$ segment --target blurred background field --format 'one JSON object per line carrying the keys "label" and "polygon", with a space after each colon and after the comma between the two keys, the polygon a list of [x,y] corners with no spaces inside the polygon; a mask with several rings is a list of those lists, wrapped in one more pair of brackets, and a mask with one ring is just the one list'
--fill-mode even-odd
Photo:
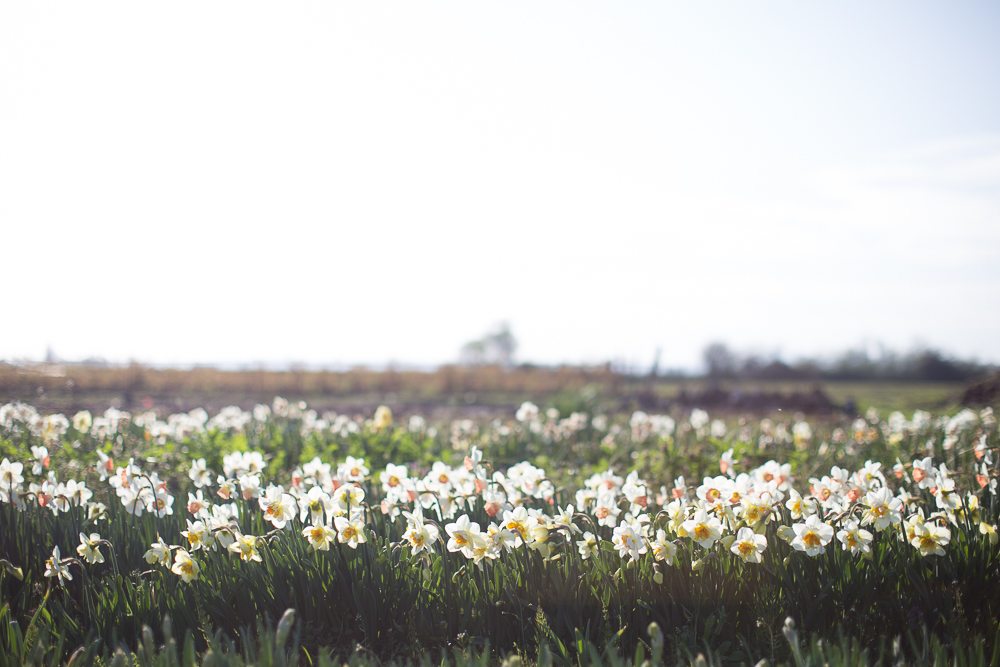
{"label": "blurred background field", "polygon": [[968,394],[975,381],[838,380],[834,379],[776,380],[698,377],[676,378],[624,373],[608,367],[553,367],[445,366],[430,370],[374,370],[361,368],[341,371],[297,370],[223,370],[214,368],[164,369],[138,365],[97,367],[83,365],[41,364],[22,365],[0,364],[0,402],[28,401],[45,411],[71,412],[82,409],[101,410],[109,406],[132,410],[184,411],[200,406],[214,411],[230,404],[248,408],[279,395],[294,400],[304,400],[318,409],[350,414],[370,414],[377,405],[388,404],[401,413],[419,413],[435,417],[510,415],[525,399],[570,410],[595,408],[612,411],[704,408],[723,413],[763,414],[786,411],[818,416],[826,414],[859,414],[870,408],[911,412],[916,409],[946,412],[963,405],[996,405],[996,392],[980,395]]}

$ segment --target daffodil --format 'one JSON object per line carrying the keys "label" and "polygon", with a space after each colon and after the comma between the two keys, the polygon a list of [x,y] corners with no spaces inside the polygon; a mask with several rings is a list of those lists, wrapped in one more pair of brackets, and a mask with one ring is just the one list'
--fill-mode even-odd
{"label": "daffodil", "polygon": [[582,560],[587,560],[598,554],[598,539],[591,531],[587,531],[582,534],[582,539],[577,541],[576,543],[578,551]]}
{"label": "daffodil", "polygon": [[55,546],[49,559],[46,560],[45,565],[46,569],[44,575],[46,577],[55,578],[61,586],[64,582],[72,580],[72,575],[68,567],[62,560],[59,548]]}
{"label": "daffodil", "polygon": [[89,564],[104,563],[104,557],[99,548],[101,540],[100,534],[92,533],[89,536],[81,532],[79,536],[81,542],[77,549],[77,554]]}
{"label": "daffodil", "polygon": [[486,533],[476,533],[472,537],[469,549],[462,552],[475,563],[481,567],[481,563],[487,559],[495,559],[499,557],[499,550],[495,546]]}
{"label": "daffodil", "polygon": [[380,405],[375,412],[372,421],[373,428],[378,431],[383,431],[388,429],[392,426],[393,416],[391,410],[388,406]]}
{"label": "daffodil", "polygon": [[677,547],[675,543],[669,540],[666,532],[662,529],[658,529],[655,538],[650,544],[654,560],[666,563],[668,565],[672,566],[676,564]]}
{"label": "daffodil", "polygon": [[408,472],[406,466],[389,463],[380,475],[380,480],[383,485],[383,489],[388,492],[405,484],[408,480]]}
{"label": "daffodil", "polygon": [[705,508],[701,508],[696,511],[694,517],[684,522],[682,527],[687,536],[706,549],[710,549],[714,544],[722,535],[722,525],[718,518],[713,515],[709,515]]}
{"label": "daffodil", "polygon": [[497,555],[504,551],[513,551],[516,547],[516,541],[518,538],[514,533],[507,529],[491,523],[487,528],[485,533]]}
{"label": "daffodil", "polygon": [[480,533],[480,528],[478,524],[471,522],[467,514],[463,514],[454,522],[446,525],[445,529],[450,538],[446,547],[449,552],[469,552],[471,549],[473,535]]}
{"label": "daffodil", "polygon": [[343,482],[361,482],[370,474],[363,458],[357,458],[348,456],[343,464],[338,467],[337,473]]}
{"label": "daffodil", "polygon": [[196,561],[192,559],[188,551],[179,548],[174,555],[174,563],[170,571],[181,577],[184,582],[188,583],[197,579],[200,572],[200,567]]}
{"label": "daffodil", "polygon": [[261,508],[264,512],[265,518],[277,529],[282,529],[296,514],[296,506],[295,499],[289,494],[284,492],[281,486],[272,485],[267,488],[264,496],[260,497],[259,502]]}
{"label": "daffodil", "polygon": [[767,546],[766,536],[755,533],[754,530],[748,527],[743,527],[738,532],[735,540],[729,550],[745,562],[754,563],[761,563],[761,555],[765,550]]}
{"label": "daffodil", "polygon": [[299,518],[303,523],[308,519],[312,524],[319,524],[324,522],[324,515],[327,521],[332,521],[334,509],[334,500],[319,486],[312,486],[305,495],[300,497],[298,502],[300,507]]}
{"label": "daffodil", "polygon": [[865,497],[863,501],[867,508],[862,519],[862,525],[873,525],[877,531],[882,531],[892,525],[900,524],[901,519],[902,501],[895,497],[888,488],[882,487],[869,492]]}
{"label": "daffodil", "polygon": [[196,551],[203,548],[212,548],[214,545],[214,535],[203,522],[199,520],[193,522],[187,519],[187,530],[180,532],[187,540],[191,551]]}
{"label": "daffodil", "polygon": [[260,541],[257,536],[238,534],[232,543],[228,545],[228,551],[239,555],[240,559],[244,561],[262,562],[262,559],[258,549]]}
{"label": "daffodil", "polygon": [[527,509],[522,506],[504,512],[502,526],[516,535],[516,546],[520,546],[523,542],[528,540],[529,518]]}
{"label": "daffodil", "polygon": [[333,506],[332,513],[336,516],[345,516],[360,508],[365,498],[365,490],[359,485],[354,483],[351,483],[340,486],[333,495]]}
{"label": "daffodil", "polygon": [[196,488],[202,488],[210,485],[212,478],[212,471],[207,468],[206,460],[200,457],[192,462],[189,472],[189,477]]}
{"label": "daffodil", "polygon": [[836,534],[837,539],[841,542],[844,551],[849,551],[852,555],[867,554],[871,552],[871,543],[873,539],[872,533],[860,527],[859,522],[855,519],[849,519]]}
{"label": "daffodil", "polygon": [[815,500],[812,498],[804,498],[794,489],[789,489],[789,497],[784,506],[789,510],[792,520],[799,520],[804,516],[809,516],[816,513],[817,509]]}
{"label": "daffodil", "polygon": [[144,559],[151,565],[158,563],[165,567],[169,567],[171,560],[171,548],[162,539],[158,537],[157,542],[152,543],[144,555]]}
{"label": "daffodil", "polygon": [[636,561],[641,555],[646,553],[647,549],[642,533],[643,529],[640,525],[623,520],[620,525],[615,528],[613,534],[612,543],[622,558],[629,557]]}
{"label": "daffodil", "polygon": [[12,462],[6,457],[0,463],[0,492],[8,492],[12,489],[18,488],[24,482],[23,473],[23,463],[18,461]]}
{"label": "daffodil", "polygon": [[792,525],[795,536],[791,541],[791,545],[794,549],[805,552],[808,556],[813,557],[820,555],[832,539],[834,534],[833,527],[820,521],[816,514],[808,517],[804,523]]}
{"label": "daffodil", "polygon": [[923,556],[933,555],[940,556],[945,556],[944,546],[949,544],[951,537],[951,532],[947,527],[941,526],[933,521],[928,521],[914,526],[914,536],[910,541],[911,545],[918,549]]}
{"label": "daffodil", "polygon": [[341,543],[346,543],[351,549],[356,549],[358,545],[367,542],[364,529],[361,512],[349,518],[345,517],[336,517],[334,523],[337,533],[337,540]]}
{"label": "daffodil", "polygon": [[573,521],[575,513],[574,505],[570,504],[563,508],[559,509],[553,518],[553,522],[557,528],[565,528],[574,534],[580,534],[583,530],[575,525]]}
{"label": "daffodil", "polygon": [[407,529],[402,536],[410,546],[412,553],[416,554],[422,551],[431,552],[433,544],[437,542],[439,538],[439,531],[437,526],[426,524],[422,521],[422,516],[416,515],[410,515],[412,516]]}
{"label": "daffodil", "polygon": [[543,522],[536,520],[532,522],[528,532],[529,537],[527,544],[530,549],[537,551],[544,557],[550,556],[552,551],[552,546],[549,540],[550,534],[548,526]]}
{"label": "daffodil", "polygon": [[321,523],[308,526],[302,530],[302,534],[307,540],[313,549],[317,551],[325,551],[329,550],[331,542],[336,538],[337,533],[327,525]]}

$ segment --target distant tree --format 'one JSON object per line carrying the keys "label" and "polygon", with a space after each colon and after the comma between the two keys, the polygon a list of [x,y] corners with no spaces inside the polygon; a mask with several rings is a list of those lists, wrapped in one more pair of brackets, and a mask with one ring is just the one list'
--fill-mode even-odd
{"label": "distant tree", "polygon": [[467,365],[497,365],[505,367],[509,367],[513,365],[518,344],[516,338],[512,332],[508,323],[504,322],[497,326],[493,331],[489,332],[481,338],[465,343],[460,352],[460,362]]}
{"label": "distant tree", "polygon": [[467,365],[482,365],[486,363],[486,358],[487,354],[485,342],[481,339],[467,342],[462,347],[460,354],[460,363]]}
{"label": "distant tree", "polygon": [[911,363],[913,371],[919,379],[931,381],[960,381],[965,380],[975,374],[962,368],[956,363],[946,358],[939,352],[935,350],[925,350],[915,354]]}
{"label": "distant tree", "polygon": [[710,378],[728,378],[734,376],[739,368],[739,362],[736,356],[724,343],[718,342],[713,342],[704,348],[703,353],[703,359],[707,373]]}
{"label": "distant tree", "polygon": [[649,377],[654,378],[658,377],[660,372],[660,362],[662,351],[662,347],[657,347],[655,353],[653,362],[649,372]]}
{"label": "distant tree", "polygon": [[508,323],[504,322],[490,335],[487,338],[496,355],[497,361],[501,366],[510,367],[513,363],[517,347],[517,342],[512,332]]}

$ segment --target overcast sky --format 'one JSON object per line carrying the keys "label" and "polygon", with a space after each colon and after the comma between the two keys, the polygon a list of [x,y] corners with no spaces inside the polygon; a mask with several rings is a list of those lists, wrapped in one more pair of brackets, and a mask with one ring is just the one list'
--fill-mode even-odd
{"label": "overcast sky", "polygon": [[520,357],[539,362],[617,360],[646,365],[661,346],[663,365],[693,367],[710,339],[793,357],[879,340],[901,349],[920,343],[987,360],[1000,358],[1000,5],[990,2],[468,2],[239,2],[2,3],[0,13],[0,358],[42,357],[48,345],[60,356],[155,362],[439,363],[454,359],[461,344],[506,319],[521,342]]}

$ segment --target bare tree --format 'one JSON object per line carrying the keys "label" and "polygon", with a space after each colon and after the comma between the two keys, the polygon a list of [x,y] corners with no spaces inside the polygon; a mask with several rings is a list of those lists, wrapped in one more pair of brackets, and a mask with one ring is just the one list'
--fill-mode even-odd
{"label": "bare tree", "polygon": [[505,367],[509,367],[513,365],[517,348],[517,341],[507,322],[500,324],[481,338],[467,343],[462,347],[460,354],[461,362],[468,365],[499,365]]}

